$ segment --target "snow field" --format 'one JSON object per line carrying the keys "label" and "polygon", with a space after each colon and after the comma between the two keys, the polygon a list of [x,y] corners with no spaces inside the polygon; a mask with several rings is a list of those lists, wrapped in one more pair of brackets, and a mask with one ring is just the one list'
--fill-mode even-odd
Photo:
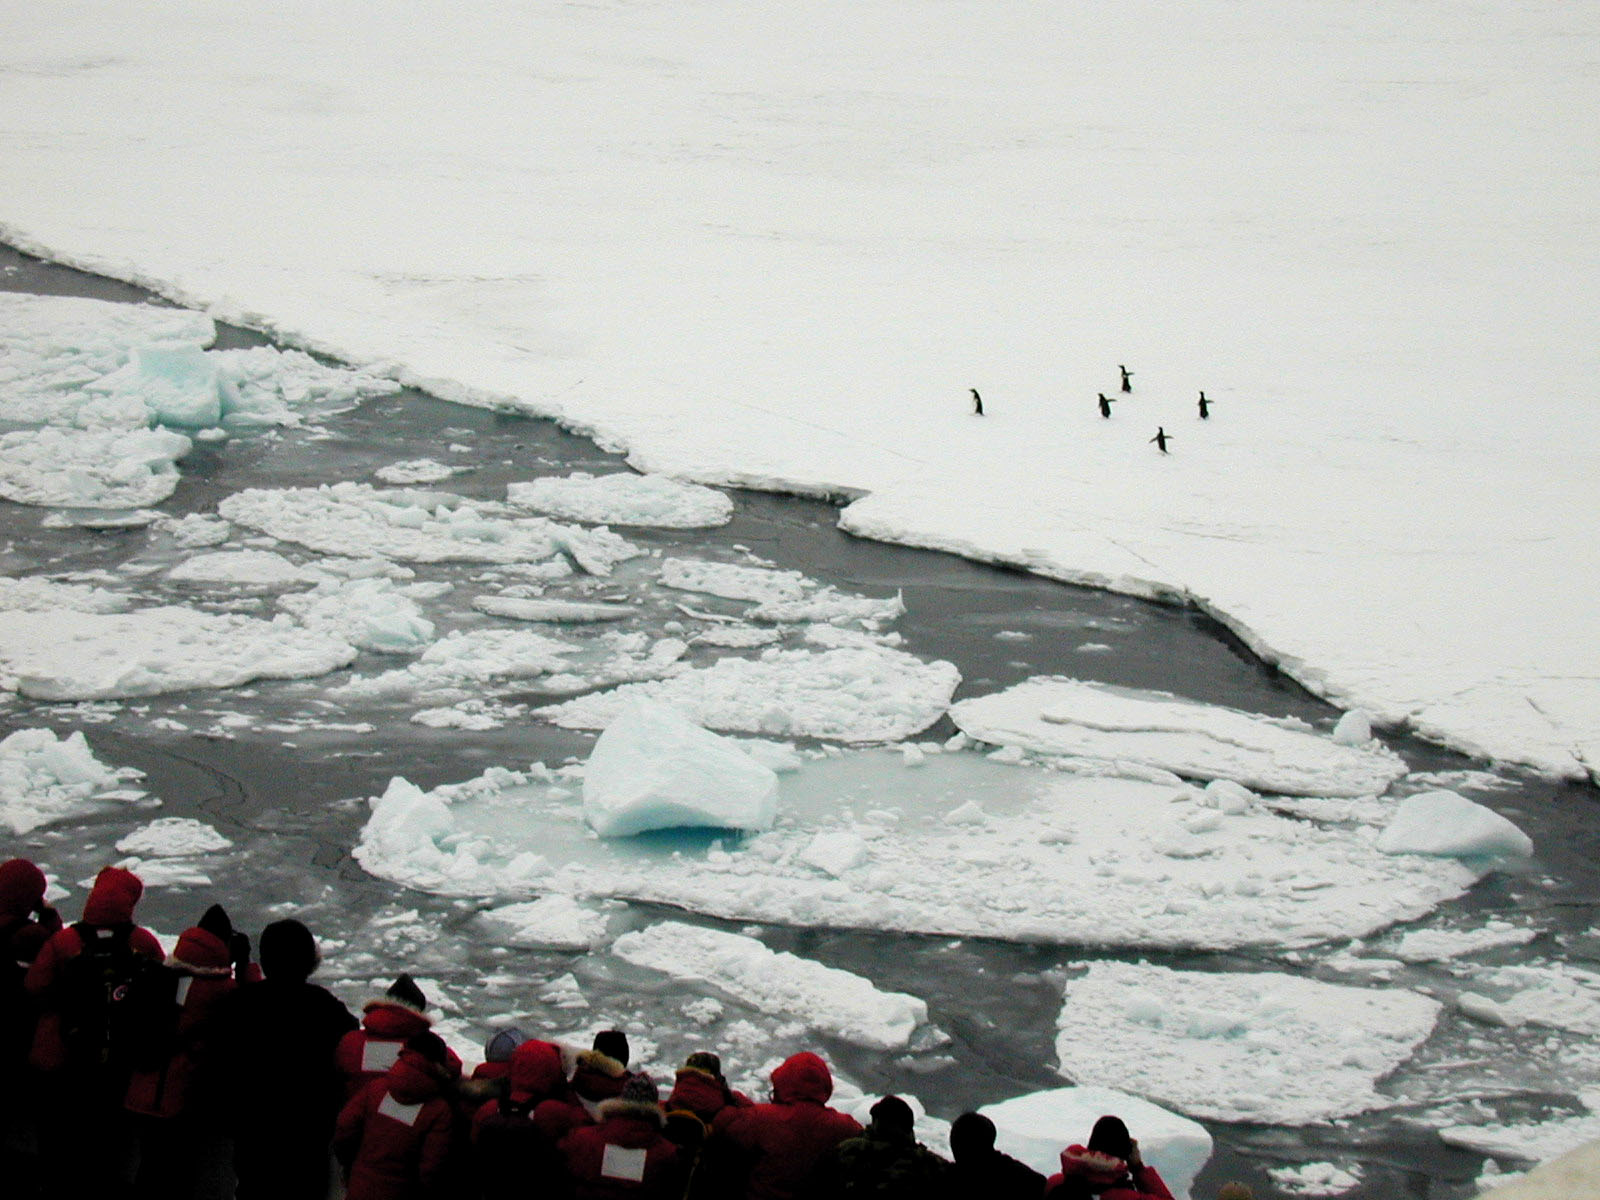
{"label": "snow field", "polygon": [[928,1017],[926,1003],[903,993],[881,991],[861,976],[783,952],[774,952],[752,937],[676,922],[662,922],[645,929],[624,934],[611,945],[611,953],[636,966],[645,967],[682,980],[704,983],[763,1013],[800,1020],[816,1032],[883,1051],[904,1049]]}
{"label": "snow field", "polygon": [[1171,1105],[1188,1115],[1223,1121],[1291,1125],[1319,1122],[1384,1107],[1388,1102],[1375,1085],[1407,1059],[1433,1029],[1442,1005],[1435,1000],[1401,988],[1374,989],[1328,984],[1285,974],[1181,971],[1134,963],[1098,962],[1067,985],[1056,1046],[1060,1072],[1074,1081],[1116,1085]]}

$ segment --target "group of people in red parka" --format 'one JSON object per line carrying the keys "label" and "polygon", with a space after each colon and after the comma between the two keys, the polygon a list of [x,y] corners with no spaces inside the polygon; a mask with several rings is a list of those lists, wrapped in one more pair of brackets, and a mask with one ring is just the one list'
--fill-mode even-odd
{"label": "group of people in red parka", "polygon": [[771,1073],[771,1099],[759,1103],[729,1087],[715,1051],[691,1053],[668,1088],[629,1066],[630,1046],[622,1031],[603,1030],[586,1050],[501,1029],[471,1073],[432,1028],[424,993],[407,974],[365,1006],[360,1020],[311,977],[320,960],[312,933],[296,920],[277,920],[261,932],[256,963],[249,940],[215,904],[180,936],[170,958],[133,916],[143,885],[130,871],[108,867],[97,876],[79,922],[67,926],[45,901],[45,877],[31,861],[0,863],[0,946],[7,975],[0,979],[3,1119],[8,1197],[237,1197],[241,1200],[325,1200],[336,1163],[349,1200],[427,1200],[461,1197],[573,1200],[821,1200],[825,1197],[1173,1200],[1118,1118],[1103,1117],[1086,1143],[1062,1151],[1062,1172],[1048,1179],[995,1148],[995,1125],[979,1113],[965,1113],[952,1125],[950,1160],[916,1142],[912,1109],[897,1096],[876,1101],[867,1126],[829,1104],[834,1084],[828,1064],[814,1052],[796,1053]]}

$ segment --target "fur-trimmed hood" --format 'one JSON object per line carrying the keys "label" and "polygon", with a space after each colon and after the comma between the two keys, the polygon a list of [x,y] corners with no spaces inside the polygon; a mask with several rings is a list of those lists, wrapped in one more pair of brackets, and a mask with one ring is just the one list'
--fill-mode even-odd
{"label": "fur-trimmed hood", "polygon": [[209,930],[196,926],[184,931],[180,936],[173,952],[167,959],[167,965],[184,973],[199,977],[229,977],[233,972],[228,945]]}
{"label": "fur-trimmed hood", "polygon": [[623,1064],[599,1051],[588,1050],[578,1052],[571,1082],[572,1088],[581,1098],[591,1101],[601,1101],[617,1097],[626,1083],[629,1073]]}
{"label": "fur-trimmed hood", "polygon": [[1129,1169],[1126,1161],[1109,1153],[1089,1149],[1081,1145],[1074,1144],[1061,1151],[1060,1158],[1063,1176],[1083,1178],[1092,1185],[1103,1187],[1115,1184],[1129,1176]]}
{"label": "fur-trimmed hood", "polygon": [[431,1028],[433,1021],[426,1013],[409,1004],[385,995],[370,1001],[363,1006],[362,1028],[377,1037],[392,1039],[402,1039]]}

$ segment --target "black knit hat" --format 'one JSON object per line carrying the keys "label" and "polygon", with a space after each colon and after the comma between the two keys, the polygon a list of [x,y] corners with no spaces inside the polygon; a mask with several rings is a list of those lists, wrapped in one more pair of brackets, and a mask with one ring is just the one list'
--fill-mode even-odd
{"label": "black knit hat", "polygon": [[619,1030],[611,1029],[600,1031],[595,1035],[592,1048],[609,1057],[626,1067],[630,1056],[630,1048],[626,1034]]}
{"label": "black knit hat", "polygon": [[203,914],[197,923],[197,927],[203,929],[225,944],[230,943],[233,933],[233,927],[229,916],[220,904],[212,904]]}
{"label": "black knit hat", "polygon": [[871,1122],[874,1127],[885,1132],[911,1133],[914,1126],[914,1113],[908,1104],[896,1095],[888,1095],[879,1100],[870,1107]]}
{"label": "black knit hat", "polygon": [[698,1051],[690,1054],[685,1061],[685,1067],[699,1070],[720,1078],[722,1073],[720,1058],[716,1053],[707,1051]]}
{"label": "black knit hat", "polygon": [[401,973],[387,990],[386,997],[420,1013],[427,1009],[426,996],[408,973]]}

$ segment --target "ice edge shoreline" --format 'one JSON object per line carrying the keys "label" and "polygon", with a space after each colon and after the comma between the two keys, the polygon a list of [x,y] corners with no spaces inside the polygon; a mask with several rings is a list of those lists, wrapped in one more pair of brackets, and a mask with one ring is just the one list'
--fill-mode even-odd
{"label": "ice edge shoreline", "polygon": [[[728,471],[672,473],[691,482],[825,501],[839,508],[837,525],[843,532],[862,539],[951,554],[967,560],[1021,571],[1058,582],[1195,610],[1225,628],[1257,658],[1318,698],[1339,708],[1382,709],[1328,684],[1325,673],[1293,656],[1280,655],[1251,628],[1180,584],[1132,576],[1115,576],[993,552],[930,535],[891,537],[849,517],[851,504],[871,494],[861,489]],[[64,252],[31,236],[15,225],[0,219],[0,244],[46,262],[138,287],[177,306],[200,312],[219,322],[258,332],[284,347],[322,356],[388,378],[448,403],[551,421],[564,431],[593,441],[601,450],[622,455],[634,469],[648,472],[649,466],[622,438],[564,412],[518,396],[478,389],[452,379],[420,375],[394,360],[367,362],[341,348],[279,325],[266,315],[236,306],[225,298],[209,300],[170,281],[143,273],[132,262]],[[1374,724],[1497,765],[1525,769],[1543,777],[1600,787],[1600,765],[1587,764],[1578,745],[1566,751],[1584,770],[1575,773],[1553,762],[1489,755],[1469,737],[1436,726],[1420,727],[1410,717],[1378,712]]]}

